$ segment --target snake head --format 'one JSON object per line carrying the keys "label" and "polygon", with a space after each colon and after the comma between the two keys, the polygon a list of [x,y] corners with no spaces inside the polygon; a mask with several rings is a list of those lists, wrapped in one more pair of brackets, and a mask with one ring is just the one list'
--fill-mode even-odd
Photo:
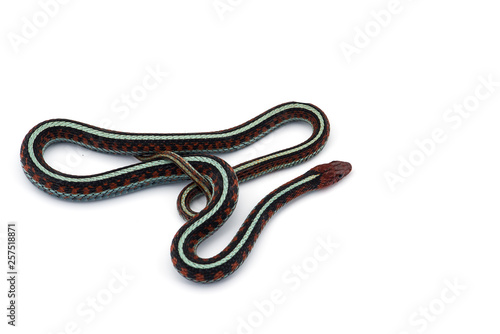
{"label": "snake head", "polygon": [[347,162],[337,161],[333,161],[333,162],[316,166],[311,170],[320,173],[320,179],[318,189],[324,188],[329,186],[339,181],[351,172],[352,168],[351,164]]}

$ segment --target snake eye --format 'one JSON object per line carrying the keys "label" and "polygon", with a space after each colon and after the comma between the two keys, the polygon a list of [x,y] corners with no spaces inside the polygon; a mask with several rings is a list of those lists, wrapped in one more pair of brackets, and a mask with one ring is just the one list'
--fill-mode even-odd
{"label": "snake eye", "polygon": [[340,173],[339,178],[343,178],[343,176],[345,175],[341,174]]}

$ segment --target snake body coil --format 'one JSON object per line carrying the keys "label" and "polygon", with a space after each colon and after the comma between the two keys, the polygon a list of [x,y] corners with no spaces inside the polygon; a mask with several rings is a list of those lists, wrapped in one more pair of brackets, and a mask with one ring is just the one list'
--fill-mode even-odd
{"label": "snake body coil", "polygon": [[[179,196],[178,203],[179,212],[187,221],[175,235],[171,248],[172,261],[176,269],[186,278],[198,282],[211,282],[219,280],[234,272],[247,257],[264,226],[274,213],[286,203],[307,192],[325,187],[338,181],[351,171],[350,163],[338,162],[317,166],[301,176],[272,191],[252,211],[228,246],[218,254],[210,258],[201,258],[195,254],[199,244],[218,229],[230,216],[238,199],[238,184],[268,173],[304,162],[315,155],[325,146],[329,133],[329,121],[319,108],[309,104],[292,102],[277,106],[239,126],[224,131],[186,134],[140,134],[111,131],[71,120],[59,119],[48,120],[37,125],[26,135],[21,148],[21,162],[27,178],[39,188],[48,193],[64,199],[80,201],[96,200],[115,196],[156,185],[191,179],[197,181],[186,186]],[[49,166],[43,158],[43,152],[51,143],[69,142],[100,152],[136,156],[142,162],[95,175],[78,176],[62,173]],[[291,121],[304,121],[310,124],[313,130],[312,135],[301,144],[245,162],[233,168],[223,160],[210,154],[234,151],[249,145],[279,127]],[[205,189],[208,204],[199,214],[190,208],[191,201],[202,192],[201,188]]]}

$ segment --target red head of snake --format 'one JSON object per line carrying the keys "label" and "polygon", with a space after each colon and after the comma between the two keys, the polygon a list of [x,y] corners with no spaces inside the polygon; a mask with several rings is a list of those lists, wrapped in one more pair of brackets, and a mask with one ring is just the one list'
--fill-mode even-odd
{"label": "red head of snake", "polygon": [[311,170],[321,173],[320,180],[319,188],[324,188],[329,186],[339,181],[351,172],[352,168],[351,164],[347,162],[337,161],[333,161],[333,162],[316,166]]}

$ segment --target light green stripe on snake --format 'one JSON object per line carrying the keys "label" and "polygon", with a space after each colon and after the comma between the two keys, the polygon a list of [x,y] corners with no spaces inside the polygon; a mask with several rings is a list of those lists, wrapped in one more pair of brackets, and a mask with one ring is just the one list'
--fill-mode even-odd
{"label": "light green stripe on snake", "polygon": [[226,199],[228,191],[229,185],[228,178],[226,173],[222,166],[213,160],[203,158],[205,162],[209,163],[217,168],[222,177],[223,183],[222,187],[223,191],[221,196],[219,200],[211,210],[188,228],[181,236],[179,240],[178,248],[179,254],[183,261],[191,266],[196,267],[197,264],[189,260],[185,255],[183,251],[183,245],[187,237],[194,229],[198,227],[214,215],[220,208]]}
{"label": "light green stripe on snake", "polygon": [[[225,263],[231,259],[239,251],[246,241],[254,228],[259,218],[268,207],[281,196],[297,187],[314,179],[321,175],[317,174],[316,175],[312,175],[298,182],[291,185],[271,198],[261,209],[254,219],[243,237],[234,249],[230,253],[220,260],[209,264],[201,264],[193,262],[186,257],[183,251],[183,244],[186,238],[194,229],[198,227],[210,217],[215,211],[215,207],[209,214],[193,224],[183,233],[180,239],[178,248],[179,254],[183,261],[190,266],[199,269],[208,269],[216,267]],[[217,204],[217,210],[223,202],[219,201]],[[225,194],[227,193],[225,185],[224,187]],[[224,175],[224,178],[227,183],[227,179]]]}
{"label": "light green stripe on snake", "polygon": [[[94,129],[78,124],[65,121],[58,121],[46,123],[35,130],[30,137],[28,144],[28,151],[31,158],[35,165],[44,173],[54,178],[69,182],[94,182],[103,180],[112,177],[122,175],[125,173],[132,172],[145,168],[163,164],[156,161],[149,162],[157,164],[141,164],[112,172],[96,176],[91,176],[84,178],[73,178],[53,173],[45,168],[36,158],[33,149],[34,140],[40,133],[48,128],[56,126],[62,126],[77,129],[94,135],[112,139],[135,140],[161,140],[204,139],[221,138],[230,137],[236,135],[254,127],[269,118],[285,110],[295,108],[302,108],[310,111],[317,115],[320,123],[320,130],[317,136],[311,141],[297,148],[273,155],[272,158],[276,157],[294,152],[310,145],[321,135],[324,130],[324,124],[323,119],[320,114],[314,107],[299,103],[294,103],[280,107],[267,114],[244,127],[226,133],[212,134],[186,135],[135,135],[108,133],[100,130]],[[254,163],[250,163],[240,168],[250,166]]]}
{"label": "light green stripe on snake", "polygon": [[[320,129],[318,133],[314,139],[307,142],[300,146],[293,149],[290,149],[283,152],[274,154],[257,160],[252,161],[235,169],[236,173],[240,170],[245,169],[251,166],[262,163],[262,162],[295,152],[302,150],[309,146],[320,138],[323,133],[324,129],[324,124],[323,120],[320,116],[319,118],[320,122]],[[293,165],[297,164],[299,162],[294,162]]]}

